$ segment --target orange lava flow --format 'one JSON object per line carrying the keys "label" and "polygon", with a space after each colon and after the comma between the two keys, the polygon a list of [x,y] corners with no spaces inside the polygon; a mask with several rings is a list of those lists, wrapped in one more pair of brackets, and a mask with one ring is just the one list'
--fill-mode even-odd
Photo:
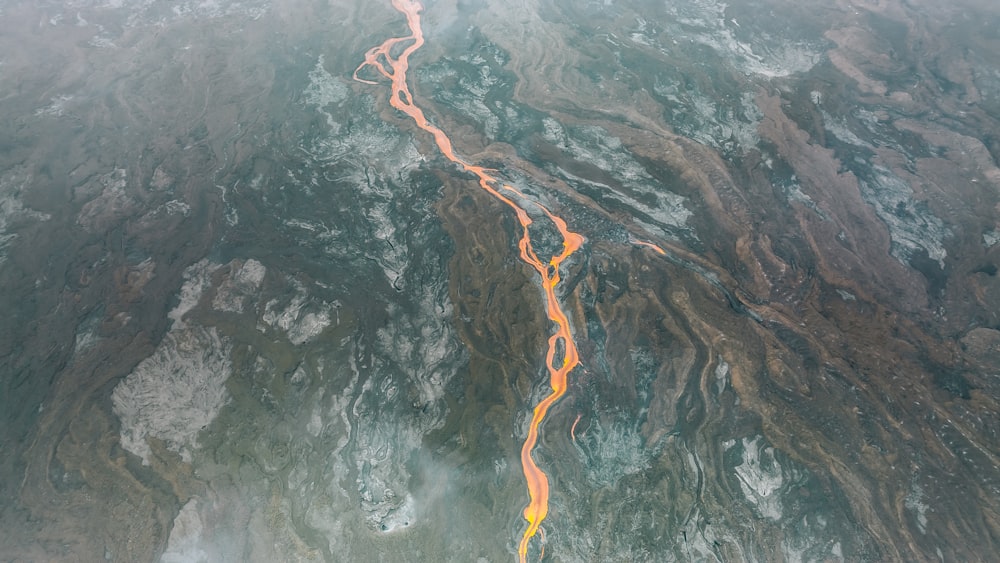
{"label": "orange lava flow", "polygon": [[574,445],[576,441],[576,429],[582,417],[582,414],[578,414],[571,427],[570,432],[571,438]]}
{"label": "orange lava flow", "polygon": [[[529,503],[523,514],[528,523],[518,547],[519,561],[526,562],[529,541],[538,533],[548,511],[549,488],[548,477],[536,464],[531,453],[538,440],[540,426],[552,405],[566,393],[568,375],[579,363],[578,351],[572,336],[569,320],[557,301],[556,290],[561,280],[559,270],[561,264],[581,246],[584,240],[582,236],[569,230],[565,221],[540,204],[534,203],[552,222],[564,238],[562,251],[546,262],[535,253],[529,228],[533,221],[525,210],[502,190],[524,200],[524,195],[511,186],[502,183],[484,167],[468,163],[455,154],[451,141],[445,132],[428,121],[423,112],[415,103],[407,82],[409,57],[424,44],[419,14],[423,7],[417,0],[392,0],[393,7],[405,15],[411,34],[405,37],[391,38],[366,53],[364,62],[354,71],[354,79],[369,84],[375,83],[358,77],[358,73],[367,68],[372,68],[391,81],[390,105],[413,119],[417,126],[432,135],[440,151],[446,158],[477,177],[482,188],[514,211],[522,229],[518,246],[521,259],[535,270],[541,278],[548,318],[556,325],[556,331],[549,337],[546,365],[550,375],[551,392],[534,408],[527,435],[521,451],[521,460],[529,495]],[[409,43],[396,57],[392,53],[393,47]],[[556,357],[561,342],[563,351],[561,362]]]}
{"label": "orange lava flow", "polygon": [[666,252],[659,246],[655,244],[649,242],[637,240],[631,241],[635,244],[647,247],[652,249],[661,255],[666,255]]}

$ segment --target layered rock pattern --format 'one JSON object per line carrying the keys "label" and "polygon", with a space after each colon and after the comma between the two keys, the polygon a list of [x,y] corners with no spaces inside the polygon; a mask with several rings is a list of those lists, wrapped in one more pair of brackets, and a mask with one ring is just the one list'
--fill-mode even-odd
{"label": "layered rock pattern", "polygon": [[[532,406],[547,393],[543,291],[516,255],[519,224],[373,89],[349,80],[367,48],[406,29],[388,2],[257,2],[7,2],[0,9],[0,119],[10,134],[0,141],[0,277],[5,315],[0,322],[0,495],[0,554],[15,560],[225,561],[514,559],[526,501],[518,456]],[[561,215],[587,242],[564,266],[560,300],[570,319],[582,362],[542,428],[536,459],[551,479],[545,561],[789,560],[984,560],[1000,549],[1000,317],[999,42],[992,3],[862,2],[577,2],[429,2],[424,11],[425,44],[409,69],[413,96],[465,157],[500,171],[526,197]],[[558,249],[560,238],[539,221],[535,238],[543,252]]]}

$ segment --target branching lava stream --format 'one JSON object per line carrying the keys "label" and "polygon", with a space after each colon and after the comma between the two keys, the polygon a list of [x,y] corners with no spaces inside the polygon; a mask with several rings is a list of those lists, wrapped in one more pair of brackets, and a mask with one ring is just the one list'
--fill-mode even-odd
{"label": "branching lava stream", "polygon": [[[567,387],[567,376],[579,363],[577,347],[573,339],[568,318],[558,303],[556,290],[561,280],[559,270],[561,264],[580,247],[584,240],[582,236],[569,230],[565,221],[540,204],[534,203],[552,222],[563,237],[562,251],[545,262],[535,251],[529,230],[532,220],[524,208],[511,197],[525,198],[513,187],[502,183],[487,168],[466,162],[455,154],[451,141],[445,132],[428,121],[420,107],[415,104],[407,83],[409,57],[424,44],[419,14],[423,7],[417,0],[392,0],[393,7],[405,15],[411,34],[404,37],[391,38],[366,52],[365,61],[354,71],[354,79],[369,84],[376,83],[359,77],[358,73],[367,68],[372,68],[391,81],[390,105],[413,119],[417,126],[432,135],[441,153],[464,170],[477,176],[481,188],[514,211],[523,231],[518,244],[521,259],[536,270],[541,279],[545,295],[548,318],[556,324],[556,331],[549,337],[546,366],[550,374],[551,392],[535,407],[521,452],[521,459],[530,501],[523,514],[528,524],[517,547],[521,563],[526,561],[529,542],[539,531],[548,511],[549,485],[547,475],[536,465],[531,453],[538,440],[539,428],[551,406],[565,394]],[[392,53],[393,47],[409,43],[396,57]],[[560,361],[556,356],[561,344],[564,353]]]}

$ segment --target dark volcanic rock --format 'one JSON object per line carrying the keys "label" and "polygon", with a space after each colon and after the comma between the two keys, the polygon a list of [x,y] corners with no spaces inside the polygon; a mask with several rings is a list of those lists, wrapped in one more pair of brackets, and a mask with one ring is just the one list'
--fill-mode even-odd
{"label": "dark volcanic rock", "polygon": [[[7,0],[0,10],[0,301],[0,496],[0,552],[6,560],[238,561],[501,560],[516,558],[528,497],[520,456],[534,406],[551,391],[545,354],[552,331],[538,274],[518,259],[522,224],[388,100],[388,83],[373,65],[351,80],[367,49],[407,30],[392,2]],[[421,12],[425,42],[409,62],[410,97],[467,163],[489,167],[532,222],[526,227],[542,265],[564,249],[558,216],[586,242],[562,264],[556,294],[581,354],[563,396],[546,415],[532,456],[549,479],[548,514],[527,558],[557,561],[874,561],[987,560],[1000,551],[1000,54],[996,2],[719,0],[583,2],[429,2]],[[557,368],[568,344],[553,343]]]}

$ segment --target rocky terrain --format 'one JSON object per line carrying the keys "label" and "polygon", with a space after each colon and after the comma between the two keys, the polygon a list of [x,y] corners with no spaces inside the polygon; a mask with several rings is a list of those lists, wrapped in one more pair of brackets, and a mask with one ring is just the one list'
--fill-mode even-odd
{"label": "rocky terrain", "polygon": [[[351,80],[367,49],[407,30],[391,3],[304,0],[208,2],[0,1],[0,214],[0,413],[0,561],[499,561],[515,559],[528,501],[519,456],[532,408],[549,391],[544,356],[551,331],[537,275],[517,259],[518,223],[511,213],[438,152],[431,138],[388,104],[388,86]],[[979,561],[1000,550],[1000,138],[1000,10],[987,1],[679,2],[438,1],[423,7],[424,44],[408,69],[413,98],[465,159],[489,167],[587,239],[561,270],[560,302],[570,319],[581,362],[543,425],[535,457],[551,482],[549,513],[529,558],[550,561]],[[562,241],[540,220],[533,232],[540,253],[554,254]]]}

